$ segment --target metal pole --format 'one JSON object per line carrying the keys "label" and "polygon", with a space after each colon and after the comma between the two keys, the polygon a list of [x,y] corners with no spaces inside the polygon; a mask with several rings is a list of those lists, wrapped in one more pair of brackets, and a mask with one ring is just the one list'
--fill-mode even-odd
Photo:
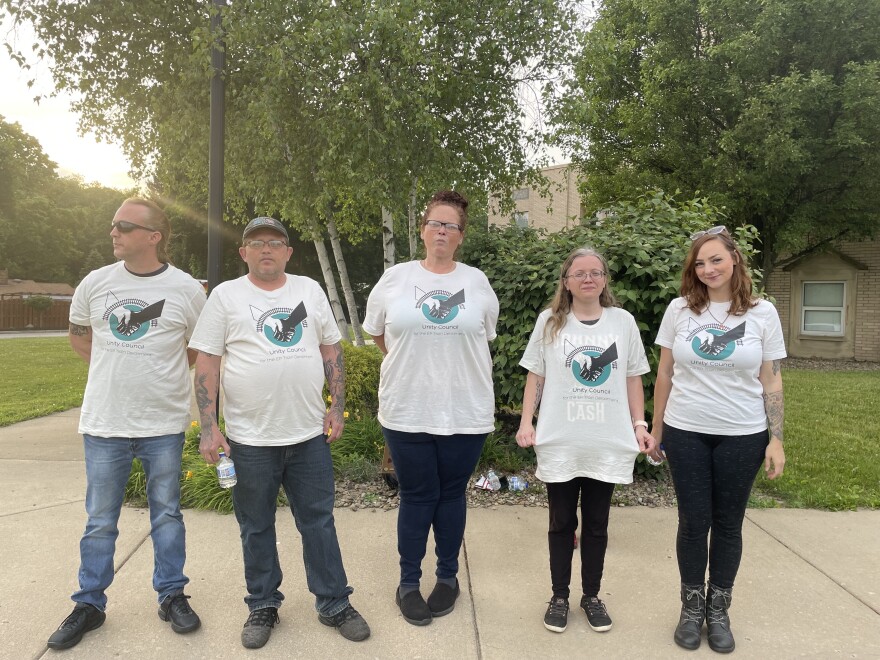
{"label": "metal pole", "polygon": [[213,42],[211,59],[213,72],[210,91],[209,183],[208,202],[208,253],[207,268],[208,290],[210,293],[221,280],[221,241],[223,226],[224,180],[225,84],[223,76],[225,71],[225,44],[223,38],[221,19],[221,9],[226,6],[225,0],[213,0],[214,9],[211,19],[211,32],[213,36]]}

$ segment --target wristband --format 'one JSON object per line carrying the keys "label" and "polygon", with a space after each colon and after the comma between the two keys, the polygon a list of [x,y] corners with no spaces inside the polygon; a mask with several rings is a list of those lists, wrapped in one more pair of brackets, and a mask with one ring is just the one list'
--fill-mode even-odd
{"label": "wristband", "polygon": [[649,426],[647,422],[643,420],[636,420],[632,422],[634,430],[637,427],[642,427],[646,429],[644,430],[647,430]]}

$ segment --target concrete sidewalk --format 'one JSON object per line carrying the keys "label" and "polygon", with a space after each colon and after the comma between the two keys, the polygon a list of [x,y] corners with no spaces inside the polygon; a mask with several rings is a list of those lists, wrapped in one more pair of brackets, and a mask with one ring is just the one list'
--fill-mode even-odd
{"label": "concrete sidewalk", "polygon": [[[349,579],[355,590],[352,601],[370,623],[374,635],[364,643],[353,644],[318,622],[305,584],[298,536],[288,510],[278,511],[279,551],[285,575],[281,621],[264,650],[246,651],[239,643],[240,629],[248,613],[242,601],[245,590],[237,525],[234,517],[186,510],[191,604],[203,619],[200,631],[179,636],[157,617],[155,595],[151,588],[152,557],[147,510],[124,507],[116,553],[116,578],[108,593],[107,622],[72,649],[61,652],[48,651],[44,642],[73,606],[68,597],[76,586],[78,542],[85,523],[84,500],[85,481],[81,440],[76,433],[78,411],[74,410],[0,429],[0,480],[5,496],[0,504],[0,638],[0,659],[137,657],[144,658],[317,658],[350,656],[368,658],[542,658],[546,657],[685,658],[717,657],[704,643],[698,652],[685,652],[674,645],[671,634],[678,617],[674,509],[620,508],[613,510],[602,595],[614,620],[614,630],[602,634],[590,631],[574,588],[568,630],[560,636],[543,629],[542,618],[550,595],[545,508],[502,507],[470,510],[460,577],[463,592],[453,613],[422,629],[409,625],[400,616],[393,599],[397,576],[396,511],[337,510],[337,525]],[[731,611],[739,658],[880,658],[880,510],[838,513],[786,509],[748,511],[744,532],[745,551]],[[430,591],[433,553],[428,552],[425,586]]]}

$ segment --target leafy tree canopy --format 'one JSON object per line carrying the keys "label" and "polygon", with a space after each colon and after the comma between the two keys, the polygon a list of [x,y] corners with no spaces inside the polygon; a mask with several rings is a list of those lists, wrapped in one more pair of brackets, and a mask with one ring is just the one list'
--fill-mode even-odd
{"label": "leafy tree canopy", "polygon": [[[371,230],[361,220],[365,208],[375,217],[380,205],[402,212],[415,188],[420,202],[431,188],[453,184],[471,192],[513,187],[527,168],[528,151],[539,137],[523,130],[516,91],[522,84],[543,85],[567,50],[572,0],[486,0],[477,4],[450,0],[255,0],[231,3],[222,10],[227,63],[226,191],[230,217],[243,220],[250,210],[275,212],[306,231],[332,211],[341,232],[353,238]],[[209,29],[210,3],[102,0],[84,3],[49,0],[0,0],[0,6],[17,20],[33,24],[38,41],[36,55],[48,60],[58,87],[81,93],[77,106],[86,127],[121,143],[139,171],[155,173],[166,195],[203,200],[207,172],[208,98],[212,36]],[[14,57],[26,57],[13,48]]]}
{"label": "leafy tree canopy", "polygon": [[836,239],[854,239],[871,235],[880,227],[880,47],[880,1],[851,0],[604,0],[590,29],[581,35],[581,49],[563,101],[555,110],[559,142],[573,153],[586,175],[583,189],[587,210],[593,212],[615,199],[633,197],[648,189],[680,190],[683,196],[705,195],[726,208],[733,224],[752,224],[761,231],[764,268],[770,267],[782,252],[799,252]]}
{"label": "leafy tree canopy", "polygon": [[8,122],[0,115],[0,268],[7,269],[10,277],[47,282],[66,282],[73,285],[81,279],[83,262],[87,259],[97,267],[114,261],[109,236],[109,224],[125,193],[95,185],[86,185],[78,178],[59,178],[55,171],[55,164],[46,156],[37,140],[22,130],[19,124]]}

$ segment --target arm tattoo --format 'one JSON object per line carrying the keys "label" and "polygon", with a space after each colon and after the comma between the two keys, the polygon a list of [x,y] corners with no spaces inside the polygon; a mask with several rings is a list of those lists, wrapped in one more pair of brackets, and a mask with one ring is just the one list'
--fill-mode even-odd
{"label": "arm tattoo", "polygon": [[544,385],[544,382],[537,382],[536,385],[535,403],[534,404],[535,412],[539,408],[542,397]]}
{"label": "arm tattoo", "polygon": [[342,350],[337,343],[325,358],[323,362],[324,368],[324,372],[330,394],[332,399],[331,408],[335,409],[339,414],[343,413],[345,406],[345,386],[344,359]]}
{"label": "arm tattoo", "polygon": [[778,374],[780,374],[779,373],[781,369],[781,360],[772,360],[772,372],[774,376]]}
{"label": "arm tattoo", "polygon": [[783,438],[784,399],[782,390],[770,393],[764,393],[763,395],[771,438],[776,436],[781,442]]}
{"label": "arm tattoo", "polygon": [[197,376],[195,389],[198,409],[199,409],[203,432],[211,431],[213,427],[216,402],[210,396],[206,384],[208,374],[202,373]]}
{"label": "arm tattoo", "polygon": [[75,336],[86,336],[90,334],[91,330],[90,326],[86,326],[70,323],[69,326],[69,331],[70,335]]}

